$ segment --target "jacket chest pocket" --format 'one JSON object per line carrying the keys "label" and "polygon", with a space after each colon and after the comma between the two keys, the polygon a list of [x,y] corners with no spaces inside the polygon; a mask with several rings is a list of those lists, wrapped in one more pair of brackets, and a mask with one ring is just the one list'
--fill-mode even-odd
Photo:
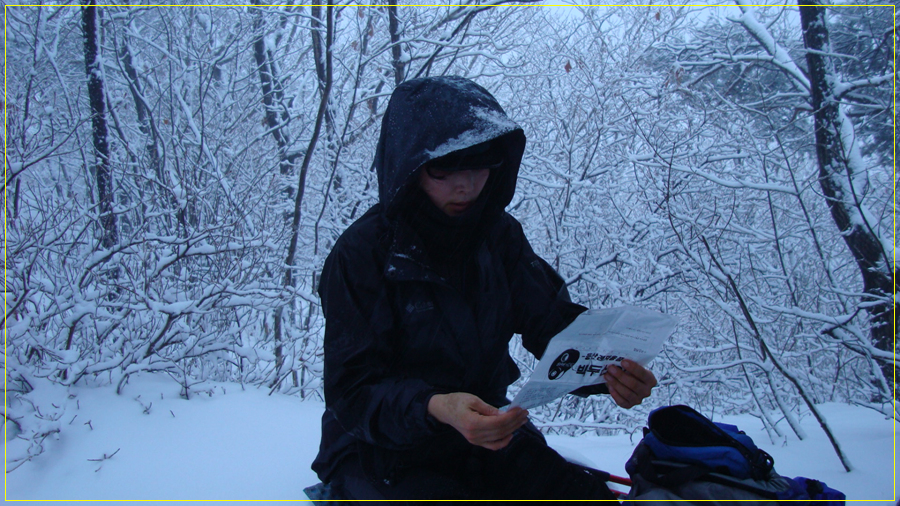
{"label": "jacket chest pocket", "polygon": [[433,315],[434,306],[434,302],[431,300],[420,298],[418,300],[409,300],[404,308],[407,318],[426,317]]}
{"label": "jacket chest pocket", "polygon": [[439,332],[442,325],[442,315],[434,295],[427,287],[414,283],[410,283],[398,291],[396,303],[397,312],[396,313],[399,320],[399,330],[401,335],[400,344],[405,349],[422,346],[419,342],[423,336],[432,335]]}
{"label": "jacket chest pocket", "polygon": [[462,365],[462,351],[459,346],[457,334],[460,334],[459,324],[467,320],[466,316],[457,314],[453,307],[448,307],[448,301],[441,298],[429,284],[410,283],[405,289],[398,291],[397,308],[399,323],[399,347],[397,353],[407,365],[413,369],[434,373],[439,370],[447,372]]}
{"label": "jacket chest pocket", "polygon": [[434,294],[428,288],[417,283],[406,283],[397,293],[395,302],[396,312],[402,331],[409,331],[427,324],[438,318],[439,314]]}

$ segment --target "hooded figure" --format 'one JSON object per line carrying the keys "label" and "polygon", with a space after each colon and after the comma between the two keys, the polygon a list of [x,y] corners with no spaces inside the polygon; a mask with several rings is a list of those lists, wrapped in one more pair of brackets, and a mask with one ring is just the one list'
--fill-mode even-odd
{"label": "hooded figure", "polygon": [[[324,383],[325,401],[320,452],[312,466],[322,480],[353,499],[611,498],[602,473],[569,463],[550,449],[519,407],[501,414],[496,408],[508,404],[507,389],[520,375],[507,350],[514,333],[521,334],[525,348],[540,358],[549,340],[586,308],[571,302],[564,281],[530,246],[519,223],[504,210],[512,199],[526,136],[485,89],[460,76],[408,80],[395,88],[384,116],[374,164],[379,180],[379,201],[341,235],[325,262],[318,287],[325,316]],[[479,421],[503,425],[499,430],[479,432]],[[649,386],[635,401],[649,395]]]}

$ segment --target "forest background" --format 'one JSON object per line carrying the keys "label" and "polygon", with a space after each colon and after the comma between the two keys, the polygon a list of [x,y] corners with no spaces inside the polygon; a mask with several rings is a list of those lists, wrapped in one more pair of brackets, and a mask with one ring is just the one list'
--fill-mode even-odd
{"label": "forest background", "polygon": [[[647,406],[622,412],[606,397],[568,398],[530,412],[548,434],[604,434],[636,430],[655,405],[685,403],[707,413],[748,414],[759,419],[774,442],[787,430],[805,438],[798,417],[814,415],[841,459],[840,446],[816,406],[829,401],[859,405],[896,420],[896,343],[894,114],[897,34],[893,6],[752,6],[743,0],[721,7],[626,6],[545,8],[536,2],[457,2],[431,7],[263,4],[254,0],[243,6],[6,6],[4,222],[6,437],[28,442],[6,458],[7,473],[44,452],[43,440],[60,432],[60,417],[34,393],[44,385],[126,389],[130,377],[143,372],[170,376],[188,399],[217,381],[264,387],[272,393],[321,400],[323,320],[316,291],[317,275],[336,237],[378,199],[372,161],[383,112],[392,89],[406,78],[461,74],[489,89],[529,137],[511,213],[521,221],[535,249],[562,274],[575,301],[590,307],[637,305],[677,315],[681,323],[652,367],[660,383]],[[510,350],[526,377],[536,362],[514,339]]]}

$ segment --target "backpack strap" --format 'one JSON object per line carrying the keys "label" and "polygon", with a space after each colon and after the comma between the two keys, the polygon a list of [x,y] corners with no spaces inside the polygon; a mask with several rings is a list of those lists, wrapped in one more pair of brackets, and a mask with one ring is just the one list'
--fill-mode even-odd
{"label": "backpack strap", "polygon": [[654,460],[647,458],[639,461],[636,471],[646,480],[666,488],[674,489],[686,483],[708,476],[713,471],[709,468],[695,465],[679,465],[669,462]]}
{"label": "backpack strap", "polygon": [[707,467],[696,465],[664,461],[647,458],[639,461],[637,471],[641,477],[650,482],[670,490],[676,490],[693,481],[699,480],[724,485],[729,487],[746,491],[767,499],[779,499],[775,492],[758,487],[749,482],[718,473]]}

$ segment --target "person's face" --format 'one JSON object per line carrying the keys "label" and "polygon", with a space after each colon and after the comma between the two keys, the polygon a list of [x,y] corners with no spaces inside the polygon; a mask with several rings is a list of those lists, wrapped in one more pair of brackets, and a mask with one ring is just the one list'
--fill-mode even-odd
{"label": "person's face", "polygon": [[483,190],[491,170],[487,168],[471,170],[449,171],[432,168],[423,168],[420,172],[420,186],[429,197],[436,207],[449,216],[458,216],[465,212],[475,201]]}

